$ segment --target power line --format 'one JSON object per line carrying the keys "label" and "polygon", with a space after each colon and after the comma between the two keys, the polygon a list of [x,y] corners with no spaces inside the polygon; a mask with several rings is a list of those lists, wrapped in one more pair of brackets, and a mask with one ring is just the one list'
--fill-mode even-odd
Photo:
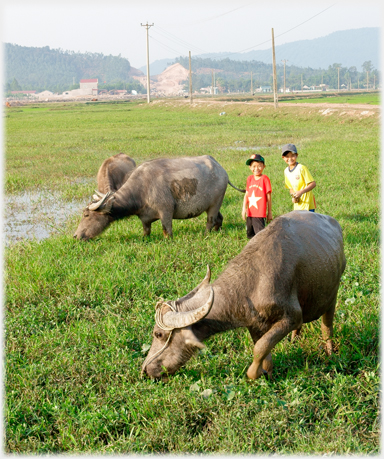
{"label": "power line", "polygon": [[[231,13],[237,10],[241,9],[254,3],[254,1],[250,2],[246,4],[238,7],[223,13],[204,19],[196,21],[194,21],[190,23],[184,23],[184,26],[187,26],[194,25],[210,21],[221,17]],[[172,27],[176,26],[176,24],[166,24],[167,27]],[[181,25],[178,22],[177,26]]]}
{"label": "power line", "polygon": [[[208,53],[210,52],[201,49],[179,38],[162,28],[158,26],[156,27],[159,28],[165,33],[169,35],[174,38],[169,38],[163,35],[164,38],[174,41],[177,44],[188,47],[189,49],[193,48],[198,51],[204,53]],[[258,47],[271,42],[271,38],[267,40],[242,50],[229,53],[222,53],[221,58],[225,58],[236,54],[240,54]],[[279,34],[275,38],[280,37],[308,22],[318,16],[334,6],[336,5],[334,4],[314,15],[297,25],[286,31]],[[250,3],[239,7],[238,7],[227,12],[207,19],[199,22],[205,22],[209,20],[215,19],[225,15],[249,5]],[[177,54],[180,54],[180,52],[176,51],[172,48],[157,40],[151,35],[151,38],[158,42],[162,46],[169,49]]]}
{"label": "power line", "polygon": [[297,28],[307,22],[319,15],[326,11],[336,5],[334,4],[333,4],[310,18],[301,23],[294,27],[290,29],[285,32],[284,32],[279,35],[276,36],[279,37]]}
{"label": "power line", "polygon": [[166,45],[152,36],[151,34],[150,37],[150,38],[155,41],[161,46],[163,46],[163,47],[172,51],[177,54],[180,54],[180,51],[176,51],[176,50],[172,48],[167,45]]}
{"label": "power line", "polygon": [[[161,28],[162,27],[157,27],[163,32],[159,32],[157,29],[156,32],[168,40],[172,41],[178,45],[188,49],[189,50],[194,49],[197,51],[202,53],[207,52],[197,47],[196,46],[189,43],[184,40],[177,37],[171,34],[167,31],[166,30]],[[168,35],[170,36],[168,38],[167,34]]]}
{"label": "power line", "polygon": [[[295,29],[314,18],[323,13],[332,7],[336,5],[334,4],[333,4],[315,15],[306,20],[294,27],[278,35],[276,35],[276,39],[277,38]],[[236,52],[228,53],[227,56],[234,54],[238,54],[255,48],[269,42],[271,42],[271,39],[270,39],[263,42],[245,49]]]}

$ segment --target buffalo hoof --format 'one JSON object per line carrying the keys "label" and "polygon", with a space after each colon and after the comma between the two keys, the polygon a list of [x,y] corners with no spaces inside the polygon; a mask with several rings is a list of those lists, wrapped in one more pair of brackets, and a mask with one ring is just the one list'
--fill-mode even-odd
{"label": "buffalo hoof", "polygon": [[262,374],[265,378],[266,380],[270,380],[271,376],[266,370],[262,369]]}

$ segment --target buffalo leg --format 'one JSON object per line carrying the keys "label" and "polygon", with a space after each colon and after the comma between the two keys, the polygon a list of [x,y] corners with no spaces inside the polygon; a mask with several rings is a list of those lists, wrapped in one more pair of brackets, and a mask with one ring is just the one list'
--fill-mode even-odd
{"label": "buffalo leg", "polygon": [[303,327],[298,327],[298,328],[292,331],[291,341],[295,341],[294,340],[299,338],[300,337],[301,329]]}
{"label": "buffalo leg", "polygon": [[143,222],[142,221],[143,227],[143,236],[150,236],[151,232],[151,223]]}
{"label": "buffalo leg", "polygon": [[173,215],[172,213],[170,214],[166,214],[160,215],[160,219],[162,224],[163,233],[164,237],[168,237],[172,238],[173,237],[172,226],[172,219]]}
{"label": "buffalo leg", "polygon": [[219,211],[218,214],[216,218],[216,221],[214,226],[214,230],[217,231],[221,228],[223,220],[223,217],[221,213]]}
{"label": "buffalo leg", "polygon": [[[269,353],[264,359],[262,363],[262,369],[264,370],[263,373],[268,375],[271,378],[272,374],[273,365],[271,353]],[[255,329],[251,327],[248,328],[248,329],[250,333],[253,340],[255,346],[256,343],[261,337],[262,336],[258,329]]]}
{"label": "buffalo leg", "polygon": [[333,321],[336,299],[332,307],[322,316],[322,320],[321,324],[322,334],[323,340],[325,340],[325,350],[327,355],[330,356],[333,352],[332,348],[333,326]]}
{"label": "buffalo leg", "polygon": [[223,216],[222,215],[219,211],[221,206],[222,200],[220,202],[213,206],[208,209],[207,210],[207,219],[206,230],[205,232],[207,233],[211,231],[214,226],[217,231],[221,226],[223,220]]}
{"label": "buffalo leg", "polygon": [[[247,372],[247,376],[251,379],[258,379],[266,370],[270,376],[272,369],[272,359],[270,354],[273,347],[298,325],[296,324],[292,327],[292,323],[286,320],[281,320],[273,325],[270,330],[261,337],[256,343],[254,347],[254,360]],[[265,364],[266,368],[263,372],[263,363],[265,359]]]}

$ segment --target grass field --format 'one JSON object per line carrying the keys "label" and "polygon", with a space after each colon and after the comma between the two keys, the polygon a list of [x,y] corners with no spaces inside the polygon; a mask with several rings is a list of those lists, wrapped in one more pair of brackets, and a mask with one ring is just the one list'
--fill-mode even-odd
{"label": "grass field", "polygon": [[190,104],[176,101],[161,101],[148,105],[143,103],[101,104],[51,104],[7,109],[5,123],[6,145],[6,194],[39,189],[58,191],[66,201],[75,198],[87,203],[95,187],[90,182],[104,158],[123,150],[139,163],[154,157],[210,154],[227,169],[231,182],[243,188],[249,170],[244,163],[255,147],[267,159],[265,172],[272,181],[274,218],[291,210],[291,202],[282,182],[284,166],[279,146],[289,142],[297,144],[300,160],[308,167],[316,181],[315,194],[319,212],[335,217],[343,227],[347,267],[342,279],[335,318],[335,354],[329,359],[322,349],[319,320],[304,327],[302,340],[292,343],[287,336],[273,351],[274,379],[247,380],[246,371],[252,360],[252,345],[247,331],[241,329],[212,337],[201,352],[165,384],[140,378],[140,369],[151,341],[155,304],[160,298],[177,299],[199,284],[209,263],[214,280],[247,243],[241,212],[243,195],[229,187],[222,208],[224,219],[222,231],[204,236],[205,217],[173,222],[174,240],[164,240],[160,222],[154,223],[150,239],[143,239],[141,223],[136,217],[114,223],[106,232],[87,244],[72,239],[81,215],[74,216],[63,233],[40,242],[26,241],[11,245],[5,252],[6,309],[5,314],[6,377],[5,382],[5,451],[9,453],[141,453],[378,454],[380,449],[379,392],[379,118],[335,113],[326,117],[313,107],[274,107],[248,104]]}
{"label": "grass field", "polygon": [[326,93],[321,95],[321,92],[318,98],[313,93],[309,96],[304,98],[300,98],[297,94],[294,99],[290,99],[290,97],[286,95],[280,98],[280,102],[289,102],[300,103],[304,102],[315,103],[319,103],[346,104],[359,104],[380,105],[380,93],[362,94],[355,94],[349,93],[345,95],[339,94],[330,95]]}

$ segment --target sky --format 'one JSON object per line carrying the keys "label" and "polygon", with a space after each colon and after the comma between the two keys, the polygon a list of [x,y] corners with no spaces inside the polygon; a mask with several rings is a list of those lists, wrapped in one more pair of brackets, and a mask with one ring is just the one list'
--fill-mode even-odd
{"label": "sky", "polygon": [[274,30],[275,46],[295,41],[323,37],[335,31],[369,27],[381,27],[384,12],[379,0],[350,0],[313,2],[300,0],[285,1],[277,0],[230,0],[176,0],[129,0],[93,1],[85,0],[47,1],[3,0],[1,8],[2,41],[23,46],[41,47],[48,46],[52,49],[120,55],[128,59],[132,67],[139,68],[146,65],[146,29],[145,24],[149,24],[149,61],[184,56],[216,52],[232,53],[271,48],[272,27]]}

